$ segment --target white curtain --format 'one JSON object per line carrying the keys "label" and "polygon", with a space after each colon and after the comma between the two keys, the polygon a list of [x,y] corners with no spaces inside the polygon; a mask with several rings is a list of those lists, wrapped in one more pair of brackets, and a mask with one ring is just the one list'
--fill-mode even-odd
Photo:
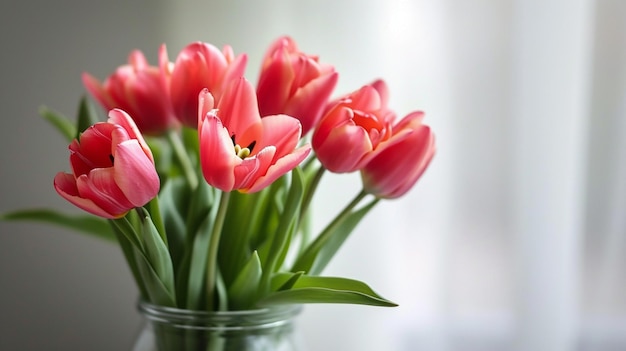
{"label": "white curtain", "polygon": [[[255,81],[263,51],[272,40],[285,33],[294,37],[303,51],[320,55],[322,61],[335,65],[340,74],[338,93],[350,91],[378,77],[386,79],[391,90],[391,106],[401,115],[420,108],[437,135],[438,152],[429,170],[405,198],[381,203],[360,226],[324,273],[364,280],[382,295],[401,304],[392,309],[357,306],[308,305],[300,321],[300,332],[311,350],[545,351],[626,350],[626,2],[615,0],[364,0],[356,1],[307,0],[229,1],[192,0],[176,2],[138,2],[99,6],[98,11],[77,3],[56,7],[44,2],[45,12],[38,12],[25,2],[18,8],[24,19],[4,13],[3,39],[22,33],[29,39],[5,41],[12,65],[5,65],[2,104],[8,115],[31,115],[42,102],[71,114],[81,90],[78,76],[83,69],[102,77],[123,61],[132,47],[142,48],[154,64],[158,43],[167,42],[171,57],[192,40],[232,45],[236,53],[249,52],[248,79]],[[105,350],[113,338],[124,346],[133,337],[139,318],[132,310],[136,292],[117,249],[38,226],[1,223],[2,323],[12,332],[0,335],[0,348],[38,349],[34,345],[78,345],[78,340],[100,340]],[[1,212],[21,206],[61,203],[49,186],[54,172],[65,169],[66,149],[51,147],[50,132],[38,120],[7,119],[3,134]],[[358,176],[325,176],[315,207],[318,227],[360,188]],[[15,162],[9,151],[15,148],[24,159],[38,159],[40,163]],[[22,64],[30,69],[7,68]]]}

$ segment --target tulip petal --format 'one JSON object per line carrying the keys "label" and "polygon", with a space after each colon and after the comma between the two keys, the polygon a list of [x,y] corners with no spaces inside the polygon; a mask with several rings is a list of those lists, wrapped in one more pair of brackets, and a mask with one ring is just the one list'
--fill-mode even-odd
{"label": "tulip petal", "polygon": [[223,89],[234,80],[238,79],[244,76],[245,70],[247,63],[247,55],[243,54],[238,55],[233,61],[229,63],[228,67],[224,73],[222,80],[220,83],[220,88],[218,92],[223,94]]}
{"label": "tulip petal", "polygon": [[111,98],[106,92],[101,82],[97,79],[88,73],[84,72],[81,76],[83,84],[89,93],[103,106],[107,109],[113,108],[115,104]]}
{"label": "tulip petal", "polygon": [[223,191],[232,191],[235,183],[235,178],[233,170],[237,164],[241,163],[241,159],[235,155],[233,145],[228,131],[222,124],[219,118],[210,112],[204,118],[199,127],[199,148],[202,170],[205,180],[211,185]]}
{"label": "tulip petal", "polygon": [[145,154],[137,140],[128,140],[118,145],[116,149],[114,165],[114,178],[116,183],[130,203],[137,207],[143,206],[152,199],[159,190],[160,186],[159,178],[153,163]]}
{"label": "tulip petal", "polygon": [[[123,127],[128,134],[129,138],[136,139],[139,143],[142,149],[148,158],[154,163],[154,159],[152,153],[149,147],[135,123],[131,117],[125,111],[118,109],[114,109],[109,112],[109,117],[108,122],[113,124],[117,124]],[[124,140],[117,140],[117,143],[120,143]]]}
{"label": "tulip petal", "polygon": [[77,177],[83,174],[87,174],[92,168],[104,168],[112,166],[110,157],[112,153],[111,146],[111,134],[115,127],[114,125],[107,123],[97,123],[90,127],[81,134],[80,141],[75,140],[70,144],[69,148],[71,152],[70,157],[70,163],[72,168],[73,174]]}
{"label": "tulip petal", "polygon": [[308,144],[295,150],[291,153],[279,159],[273,164],[269,168],[264,176],[258,177],[252,186],[243,192],[253,193],[263,189],[275,181],[280,177],[299,165],[310,153],[311,148]]}
{"label": "tulip petal", "polygon": [[434,156],[435,151],[434,142],[434,136],[428,126],[423,125],[414,130],[401,130],[402,140],[386,147],[376,154],[363,168],[362,175],[364,186],[370,193],[383,198],[396,198],[406,193],[417,181],[421,176]]}
{"label": "tulip petal", "polygon": [[199,100],[198,117],[198,128],[200,128],[200,124],[208,113],[214,109],[214,99],[212,95],[209,90],[205,88],[200,92],[198,100]]}
{"label": "tulip petal", "polygon": [[218,103],[218,115],[222,123],[236,139],[236,143],[243,145],[247,145],[253,141],[261,133],[261,119],[259,113],[255,91],[251,83],[242,77],[232,81],[227,87]]}
{"label": "tulip petal", "polygon": [[111,219],[121,217],[118,215],[113,215],[104,210],[90,200],[79,196],[75,178],[72,174],[60,172],[54,177],[54,187],[59,195],[69,202],[83,210],[100,217]]}
{"label": "tulip petal", "polygon": [[263,69],[257,85],[257,92],[259,104],[259,109],[262,116],[272,115],[282,113],[290,93],[292,84],[296,74],[289,61],[289,54],[284,47],[273,53],[270,62]]}
{"label": "tulip petal", "polygon": [[318,157],[326,169],[335,173],[343,173],[352,172],[358,170],[362,167],[364,157],[373,149],[367,131],[359,126],[353,125],[347,125],[340,128],[334,129],[328,137],[327,141],[320,146],[316,151]]}
{"label": "tulip petal", "polygon": [[243,159],[241,163],[234,168],[235,182],[233,189],[248,189],[260,177],[266,174],[275,156],[276,148],[273,146],[269,146],[264,148],[254,156]]}
{"label": "tulip petal", "polygon": [[115,216],[119,216],[124,214],[134,207],[127,199],[115,182],[114,177],[114,172],[113,168],[99,168],[93,170],[87,175],[82,175],[76,178],[77,189],[80,197],[89,199],[105,211]]}
{"label": "tulip petal", "polygon": [[293,97],[289,101],[283,112],[298,119],[302,124],[302,134],[304,135],[316,125],[338,80],[338,74],[334,72],[330,74],[321,76],[312,80],[301,88],[297,90]]}
{"label": "tulip petal", "polygon": [[283,115],[276,115],[272,116],[268,116],[261,119],[263,127],[263,133],[257,146],[261,149],[269,145],[275,146],[277,151],[274,157],[274,161],[291,152],[297,145],[300,139],[301,133],[301,125],[299,121],[291,116]]}

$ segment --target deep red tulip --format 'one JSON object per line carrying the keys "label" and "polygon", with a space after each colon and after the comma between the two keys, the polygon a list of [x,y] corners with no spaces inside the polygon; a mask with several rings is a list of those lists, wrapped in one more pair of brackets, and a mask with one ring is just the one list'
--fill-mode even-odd
{"label": "deep red tulip", "polygon": [[204,88],[208,89],[217,102],[220,98],[225,85],[232,80],[243,76],[247,60],[247,55],[240,55],[235,58],[231,47],[227,46],[221,51],[211,44],[200,42],[195,42],[186,46],[177,56],[172,73],[170,91],[174,111],[178,119],[184,124],[195,129],[198,124],[198,95]]}
{"label": "deep red tulip", "polygon": [[292,38],[286,36],[280,38],[273,42],[264,57],[257,89],[258,102],[261,116],[280,114],[285,114],[296,117],[301,122],[303,135],[314,127],[319,119],[338,80],[338,75],[332,66],[319,63],[318,57],[306,54],[298,50],[296,43]]}
{"label": "deep red tulip", "polygon": [[261,190],[295,167],[306,158],[310,151],[310,146],[297,147],[301,134],[301,126],[298,120],[286,115],[274,115],[260,118],[254,87],[243,77],[230,83],[217,104],[217,109],[213,109],[213,98],[206,88],[199,96],[199,106],[198,127],[200,150],[200,159],[204,177],[209,184],[224,191],[238,190],[242,192],[255,192]]}
{"label": "deep red tulip", "polygon": [[69,145],[72,173],[58,173],[54,179],[54,186],[59,195],[83,210],[104,218],[118,218],[123,216],[130,210],[144,205],[158,194],[160,185],[152,154],[132,118],[123,110],[115,109],[110,111],[108,121],[94,124],[82,133],[79,140],[75,140]]}
{"label": "deep red tulip", "polygon": [[393,127],[393,134],[391,138],[381,145],[370,160],[361,170],[361,174],[365,191],[381,198],[396,198],[401,196],[411,189],[426,169],[435,154],[435,138],[429,126],[422,124],[423,113],[415,112],[408,115]]}
{"label": "deep red tulip", "polygon": [[159,50],[159,67],[150,65],[141,51],[135,50],[129,55],[128,64],[119,67],[105,81],[101,82],[88,73],[83,73],[82,80],[85,87],[89,92],[107,111],[117,107],[129,113],[142,133],[150,135],[158,135],[177,125],[177,121],[174,116],[169,97],[169,62],[164,44]]}

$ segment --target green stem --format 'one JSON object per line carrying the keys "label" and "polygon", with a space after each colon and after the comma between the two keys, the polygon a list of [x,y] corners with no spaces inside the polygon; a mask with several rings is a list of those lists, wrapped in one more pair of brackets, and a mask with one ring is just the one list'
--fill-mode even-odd
{"label": "green stem", "polygon": [[[322,231],[313,242],[309,244],[302,254],[300,254],[293,266],[291,272],[305,271],[308,273],[310,267],[302,260],[306,260],[313,253],[320,250],[322,245],[327,241],[334,231],[335,228],[339,225],[351,214],[353,209],[360,203],[362,199],[368,195],[364,190],[361,190],[353,199]],[[376,198],[374,202],[379,201]]]}
{"label": "green stem", "polygon": [[219,205],[218,211],[215,218],[208,249],[207,266],[207,302],[209,309],[213,310],[214,302],[214,296],[216,287],[217,273],[217,259],[221,233],[226,215],[230,196],[230,192],[222,192]]}
{"label": "green stem", "polygon": [[184,175],[191,189],[196,189],[198,182],[197,175],[195,171],[191,161],[179,136],[174,129],[170,129],[167,133],[167,137],[169,142],[173,149],[177,159],[182,167]]}
{"label": "green stem", "polygon": [[311,182],[307,188],[300,210],[299,218],[303,218],[307,211],[321,179],[326,170],[322,165],[315,174]]}
{"label": "green stem", "polygon": [[345,217],[349,215],[352,211],[360,202],[364,197],[369,194],[362,190],[353,199],[333,220],[324,230],[323,233],[328,231],[343,221]]}

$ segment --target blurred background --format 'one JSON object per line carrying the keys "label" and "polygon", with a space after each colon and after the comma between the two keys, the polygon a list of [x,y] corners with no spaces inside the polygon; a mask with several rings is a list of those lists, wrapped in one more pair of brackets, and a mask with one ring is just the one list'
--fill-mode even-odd
{"label": "blurred background", "polygon": [[[401,307],[389,309],[362,306],[308,305],[298,322],[308,350],[543,351],[626,351],[626,2],[618,0],[494,0],[278,1],[41,1],[5,1],[0,5],[1,83],[0,106],[3,124],[0,130],[0,212],[27,207],[50,207],[76,212],[53,191],[52,180],[57,171],[69,170],[67,144],[36,112],[42,104],[73,117],[79,97],[85,93],[79,76],[85,70],[102,79],[125,61],[130,50],[138,48],[155,64],[159,44],[167,43],[171,60],[186,43],[201,40],[249,54],[247,78],[255,82],[263,53],[271,41],[283,34],[291,35],[305,52],[317,54],[341,73],[337,94],[352,91],[378,77],[386,79],[391,90],[391,107],[402,115],[419,108],[437,135],[438,155],[416,187],[405,198],[381,203],[348,240],[325,274],[361,279]],[[137,291],[118,247],[88,237],[38,223],[0,223],[0,350],[129,350],[142,321],[135,309]],[[359,189],[359,177],[347,176],[326,177],[315,206],[319,226]]]}

